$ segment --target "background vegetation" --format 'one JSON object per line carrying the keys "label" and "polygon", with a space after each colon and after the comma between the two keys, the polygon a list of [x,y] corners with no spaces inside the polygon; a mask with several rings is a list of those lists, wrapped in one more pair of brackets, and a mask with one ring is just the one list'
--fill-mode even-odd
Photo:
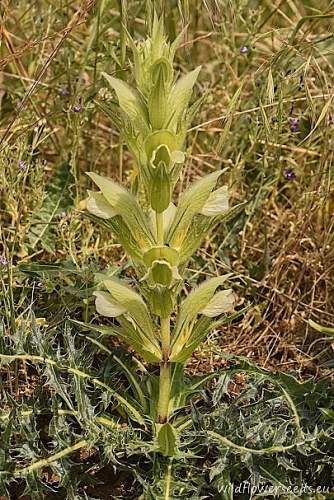
{"label": "background vegetation", "polygon": [[[128,361],[126,348],[115,341],[104,341],[105,348],[111,351],[110,361],[102,366],[93,342],[69,320],[94,321],[95,309],[91,297],[94,271],[118,266],[131,273],[122,251],[109,234],[82,214],[80,204],[90,186],[85,171],[94,171],[131,185],[135,178],[135,166],[117,131],[117,102],[100,76],[102,71],[128,79],[132,76],[124,26],[137,39],[145,35],[154,7],[165,16],[166,27],[171,40],[184,28],[184,40],[175,57],[180,74],[203,65],[195,92],[204,102],[192,125],[187,144],[187,167],[181,183],[181,190],[196,176],[223,167],[232,192],[232,205],[240,204],[237,215],[208,238],[188,268],[189,282],[228,271],[234,272],[240,308],[248,307],[242,317],[212,334],[188,364],[188,375],[216,373],[191,409],[197,442],[189,431],[184,440],[192,443],[194,457],[184,457],[175,468],[174,498],[225,498],[219,486],[255,478],[257,482],[293,484],[312,481],[332,488],[331,468],[333,415],[330,378],[333,365],[333,335],[313,331],[308,320],[334,326],[333,163],[333,33],[334,3],[329,1],[185,0],[174,1],[104,0],[83,2],[42,0],[30,2],[5,0],[1,3],[0,94],[0,219],[1,341],[0,354],[48,356],[64,367],[59,372],[50,365],[31,364],[28,358],[4,363],[0,371],[2,379],[0,468],[4,498],[63,498],[116,498],[159,498],[159,465],[150,457],[145,437],[125,421],[110,429],[93,420],[98,404],[109,410],[117,406],[105,391],[94,390],[90,381],[67,371],[70,366],[89,369],[119,390],[127,391],[127,382],[113,356]],[[209,442],[205,430],[217,428],[243,444],[247,439],[261,447],[272,439],[283,444],[302,429],[310,444],[275,459],[250,456]],[[18,477],[14,484],[11,474],[17,462],[24,466],[73,444],[73,436],[87,440],[87,446],[64,460]],[[289,411],[282,407],[282,383],[289,385],[295,406],[301,416],[300,428],[292,431]],[[63,404],[66,400],[77,416],[65,415]],[[261,368],[247,376],[250,361]],[[108,446],[99,447],[96,443],[107,435]],[[256,391],[256,406],[248,407]],[[242,363],[238,375],[233,370]]]}

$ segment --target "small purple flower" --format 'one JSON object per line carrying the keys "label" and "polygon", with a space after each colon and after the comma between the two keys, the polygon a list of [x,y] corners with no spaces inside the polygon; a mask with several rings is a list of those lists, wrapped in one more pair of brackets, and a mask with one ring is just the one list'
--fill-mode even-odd
{"label": "small purple flower", "polygon": [[27,165],[26,164],[23,160],[19,160],[18,165],[20,170],[23,172],[27,169]]}
{"label": "small purple flower", "polygon": [[247,46],[241,46],[239,50],[240,54],[245,55],[243,54],[247,54],[249,49],[248,48]]}
{"label": "small purple flower", "polygon": [[290,168],[286,168],[283,170],[283,174],[286,180],[287,179],[288,181],[292,181],[296,180],[296,176],[297,177],[294,171]]}
{"label": "small purple flower", "polygon": [[69,96],[70,94],[70,92],[68,88],[66,87],[64,87],[60,89],[59,94],[60,96],[65,97]]}
{"label": "small purple flower", "polygon": [[72,107],[72,111],[76,113],[80,113],[82,111],[82,107],[80,105],[76,105]]}
{"label": "small purple flower", "polygon": [[7,259],[4,255],[0,255],[0,266],[6,266],[8,264],[8,260]]}
{"label": "small purple flower", "polygon": [[290,130],[293,132],[299,132],[299,119],[297,118],[290,118],[289,121],[290,126]]}

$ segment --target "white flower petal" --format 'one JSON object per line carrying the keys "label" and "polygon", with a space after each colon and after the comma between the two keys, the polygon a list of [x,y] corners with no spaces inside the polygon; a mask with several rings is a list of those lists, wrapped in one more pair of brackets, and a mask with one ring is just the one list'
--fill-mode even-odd
{"label": "white flower petal", "polygon": [[208,317],[215,317],[223,313],[227,312],[232,311],[235,301],[234,295],[231,289],[223,290],[215,294],[206,307],[200,313]]}
{"label": "white flower petal", "polygon": [[98,217],[104,219],[109,219],[115,216],[116,212],[108,202],[102,193],[88,191],[89,197],[86,204],[86,208],[89,212]]}
{"label": "white flower petal", "polygon": [[116,317],[127,312],[126,308],[122,306],[113,300],[111,294],[107,292],[99,291],[94,292],[96,299],[95,305],[97,312],[103,316],[110,317]]}
{"label": "white flower petal", "polygon": [[[166,210],[163,213],[163,220],[164,234],[166,234],[170,227],[174,219],[174,218],[176,211],[176,206],[172,203],[170,203]],[[153,233],[156,235],[156,213],[154,210],[150,209],[149,213],[150,225]]]}
{"label": "white flower petal", "polygon": [[228,190],[227,186],[222,186],[224,187],[219,188],[211,193],[208,199],[204,205],[201,211],[202,214],[208,216],[214,216],[219,215],[224,213],[228,210],[229,206],[228,199]]}
{"label": "white flower petal", "polygon": [[171,153],[171,160],[173,164],[178,163],[176,164],[183,163],[185,160],[185,153],[181,151],[177,150]]}

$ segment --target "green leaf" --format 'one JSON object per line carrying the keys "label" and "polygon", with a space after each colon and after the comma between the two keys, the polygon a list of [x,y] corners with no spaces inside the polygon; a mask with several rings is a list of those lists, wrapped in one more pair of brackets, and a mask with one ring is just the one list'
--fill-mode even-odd
{"label": "green leaf", "polygon": [[208,199],[205,203],[201,211],[203,215],[211,217],[216,216],[223,214],[227,212],[229,208],[228,197],[228,190],[227,186],[224,186],[214,191],[210,194]]}
{"label": "green leaf", "polygon": [[170,457],[176,456],[177,452],[177,444],[178,438],[177,433],[174,427],[169,423],[164,423],[160,428],[158,432],[158,440],[159,450],[162,455]]}
{"label": "green leaf", "polygon": [[329,408],[320,408],[321,413],[323,414],[326,419],[330,421],[334,424],[334,410],[333,410]]}
{"label": "green leaf", "polygon": [[58,215],[69,210],[73,207],[73,197],[71,191],[71,186],[75,183],[69,162],[66,161],[57,167],[56,174],[49,179],[46,187],[47,189],[46,195],[41,206],[37,210],[33,210],[31,216],[31,224],[28,231],[27,237],[32,249],[37,249],[42,248],[49,252],[54,252],[56,247],[57,239],[56,229],[57,225],[54,224],[54,218]]}
{"label": "green leaf", "polygon": [[138,246],[142,249],[150,248],[154,242],[154,238],[148,225],[148,221],[136,199],[131,193],[110,179],[91,172],[86,173],[97,185],[100,189],[104,197],[117,214],[120,215],[129,228],[134,238],[138,242]]}
{"label": "green leaf", "polygon": [[188,229],[187,234],[183,241],[179,253],[180,251],[179,263],[181,264],[188,260],[196,251],[200,246],[204,238],[208,235],[210,230],[212,226],[212,220],[205,216],[200,214],[196,214],[193,218],[191,223]]}
{"label": "green leaf", "polygon": [[162,355],[160,347],[155,339],[147,335],[140,329],[135,329],[132,323],[123,316],[117,318],[121,325],[121,327],[118,332],[118,338],[122,339],[126,343],[132,347],[138,354],[142,356],[145,361],[151,363],[159,363]]}
{"label": "green leaf", "polygon": [[124,221],[121,216],[118,215],[108,220],[108,225],[111,229],[124,249],[128,254],[134,261],[141,262],[143,257],[143,252],[147,246],[143,249],[139,246],[140,241],[136,238],[136,233],[133,232]]}
{"label": "green leaf", "polygon": [[[200,319],[195,326],[193,323],[198,315],[204,312],[211,314],[215,314],[217,310],[222,311],[226,306],[226,296],[219,295],[218,303],[213,303],[212,307],[206,310],[214,296],[215,290],[229,278],[230,274],[209,279],[193,290],[180,306],[180,310],[177,319],[175,331],[173,339],[170,357],[170,361],[175,362],[182,362],[191,355],[191,350],[197,346],[205,334],[208,328],[210,323]],[[203,324],[203,330],[198,326]]]}
{"label": "green leaf", "polygon": [[225,282],[231,275],[231,274],[221,276],[212,278],[206,281],[194,289],[192,291],[189,295],[183,302],[180,307],[180,310],[177,318],[176,329],[176,334],[178,334],[185,325],[190,323],[200,313],[205,309],[211,300],[217,288]]}
{"label": "green leaf", "polygon": [[235,302],[235,298],[233,293],[231,289],[223,290],[215,294],[205,308],[200,311],[202,315],[212,318],[217,316],[223,313],[233,311],[234,304]]}
{"label": "green leaf", "polygon": [[89,212],[98,217],[104,219],[109,219],[115,216],[116,212],[111,206],[103,195],[102,193],[98,193],[90,191],[88,191],[89,196],[86,202],[86,208]]}
{"label": "green leaf", "polygon": [[170,361],[173,363],[185,363],[199,345],[204,339],[208,333],[212,328],[213,323],[211,319],[205,316],[202,316],[197,320],[195,325],[185,329],[173,346],[170,356]]}
{"label": "green leaf", "polygon": [[107,292],[97,291],[92,294],[97,298],[95,304],[97,312],[101,315],[108,317],[116,317],[123,314],[127,311],[124,307],[113,300],[111,294]]}
{"label": "green leaf", "polygon": [[183,242],[187,236],[189,227],[195,214],[200,213],[208,199],[222,171],[216,171],[194,182],[185,192],[182,196],[178,205],[175,216],[168,233],[168,243],[173,247],[177,249],[181,248]]}
{"label": "green leaf", "polygon": [[148,338],[142,333],[140,329],[135,329],[132,323],[123,316],[119,316],[118,320],[121,326],[113,326],[113,327],[80,322],[72,319],[71,322],[90,332],[96,332],[107,336],[109,335],[123,341],[131,347],[148,362],[155,363],[159,362],[161,358],[161,350],[155,339],[152,340]]}
{"label": "green leaf", "polygon": [[130,315],[144,332],[154,338],[155,334],[154,331],[154,327],[150,318],[147,307],[140,295],[122,282],[116,278],[103,280],[103,285],[107,288],[115,301],[126,309]]}
{"label": "green leaf", "polygon": [[168,127],[177,132],[179,122],[182,118],[188,106],[192,93],[192,91],[201,68],[200,66],[191,72],[183,76],[177,81],[172,90],[169,99],[168,105],[170,110],[170,119]]}
{"label": "green leaf", "polygon": [[107,81],[111,87],[115,90],[120,106],[129,118],[133,125],[143,133],[148,133],[148,116],[146,107],[141,98],[139,93],[122,80],[113,77],[103,72],[102,75]]}

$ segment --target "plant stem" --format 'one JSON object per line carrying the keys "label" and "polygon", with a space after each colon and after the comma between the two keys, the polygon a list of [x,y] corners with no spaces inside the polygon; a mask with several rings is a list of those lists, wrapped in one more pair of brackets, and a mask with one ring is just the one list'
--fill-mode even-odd
{"label": "plant stem", "polygon": [[158,419],[159,423],[164,423],[168,421],[169,412],[169,408],[171,385],[171,365],[168,361],[169,357],[170,343],[170,317],[165,318],[161,318],[161,334],[162,360],[160,364],[159,396],[158,407]]}
{"label": "plant stem", "polygon": [[171,367],[170,363],[162,361],[160,365],[159,395],[158,408],[158,422],[162,424],[166,423],[168,421],[169,413],[170,392],[171,386]]}
{"label": "plant stem", "polygon": [[164,498],[165,500],[169,500],[170,498],[170,491],[172,475],[172,458],[170,458],[166,472],[165,479],[165,487]]}
{"label": "plant stem", "polygon": [[163,212],[160,213],[156,212],[156,221],[157,239],[158,243],[162,245],[164,244],[164,237],[163,218]]}
{"label": "plant stem", "polygon": [[[158,406],[158,423],[164,423],[168,421],[171,383],[171,366],[168,361],[170,348],[170,315],[166,318],[160,318],[161,334],[161,341],[162,359],[160,365],[159,395]],[[156,212],[156,224],[157,240],[158,244],[163,245],[164,241],[163,212],[160,213]]]}
{"label": "plant stem", "polygon": [[167,362],[169,358],[170,342],[170,317],[166,317],[168,318],[161,318],[161,343],[163,359],[164,362]]}

